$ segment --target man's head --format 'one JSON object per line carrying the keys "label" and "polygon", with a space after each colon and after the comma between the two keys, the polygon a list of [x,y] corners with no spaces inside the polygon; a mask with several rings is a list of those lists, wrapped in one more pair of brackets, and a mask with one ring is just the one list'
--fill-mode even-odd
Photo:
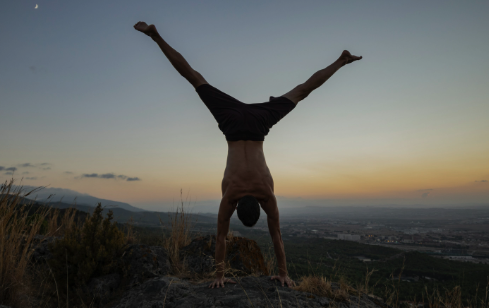
{"label": "man's head", "polygon": [[243,225],[249,227],[253,227],[259,219],[260,213],[260,206],[256,198],[250,195],[247,195],[238,200],[237,210],[238,218],[242,221]]}

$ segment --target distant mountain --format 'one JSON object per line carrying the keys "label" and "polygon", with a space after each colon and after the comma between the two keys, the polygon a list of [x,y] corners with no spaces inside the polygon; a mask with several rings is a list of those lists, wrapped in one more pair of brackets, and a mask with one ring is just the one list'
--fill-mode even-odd
{"label": "distant mountain", "polygon": [[[102,215],[106,216],[106,213],[112,209],[114,221],[121,223],[126,223],[132,219],[134,225],[139,226],[157,227],[162,225],[160,223],[167,224],[169,221],[169,214],[173,214],[166,212],[156,212],[144,211],[134,212],[119,207],[103,206],[104,208]],[[33,204],[31,203],[41,204],[60,209],[75,208],[80,211],[88,213],[92,213],[96,207],[79,204],[72,204],[61,202],[51,202],[45,203],[33,200],[26,198],[22,198],[20,202],[22,204]],[[206,223],[211,223],[215,224],[216,220],[215,218],[196,214],[188,214],[191,222]]]}
{"label": "distant mountain", "polygon": [[[123,209],[134,212],[141,212],[146,211],[126,203],[122,202],[104,199],[94,197],[88,194],[81,193],[73,190],[60,188],[45,188],[38,191],[29,196],[29,198],[34,199],[41,202],[60,202],[69,204],[86,205],[93,207],[96,207],[99,202],[104,206],[113,208],[115,207]],[[24,186],[22,191],[27,192],[37,188],[32,186]]]}

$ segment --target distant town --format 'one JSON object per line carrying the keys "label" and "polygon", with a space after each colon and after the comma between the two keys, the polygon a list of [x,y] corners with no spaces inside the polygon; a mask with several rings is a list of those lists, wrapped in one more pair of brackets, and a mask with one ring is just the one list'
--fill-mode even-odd
{"label": "distant town", "polygon": [[[387,246],[409,251],[415,250],[443,258],[468,262],[489,263],[489,217],[465,220],[435,221],[437,222],[409,221],[382,222],[371,220],[345,220],[313,218],[303,219],[296,219],[288,218],[283,220],[281,228],[283,237],[292,239],[297,238],[321,238],[354,241],[366,244]],[[264,231],[268,231],[267,226],[259,226],[255,228]],[[371,261],[364,258],[365,263]]]}

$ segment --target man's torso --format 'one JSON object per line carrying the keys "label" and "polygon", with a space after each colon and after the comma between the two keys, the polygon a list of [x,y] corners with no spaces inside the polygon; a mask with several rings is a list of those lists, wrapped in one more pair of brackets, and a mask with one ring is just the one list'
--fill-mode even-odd
{"label": "man's torso", "polygon": [[252,195],[262,204],[267,202],[269,198],[273,196],[274,190],[274,185],[272,176],[265,160],[262,141],[242,141],[228,141],[228,152],[227,163],[222,183],[222,191],[223,197],[229,198],[232,203],[236,202],[242,197],[246,195]]}

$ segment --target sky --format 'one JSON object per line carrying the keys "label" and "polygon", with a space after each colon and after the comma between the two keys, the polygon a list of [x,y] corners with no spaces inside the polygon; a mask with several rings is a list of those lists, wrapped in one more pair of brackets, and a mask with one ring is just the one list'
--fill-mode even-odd
{"label": "sky", "polygon": [[196,202],[218,203],[227,153],[227,143],[216,122],[191,85],[178,73],[151,39],[132,28],[139,21],[155,24],[161,36],[189,62],[213,86],[245,103],[260,103],[284,94],[336,60],[344,49],[364,58],[344,67],[305,99],[273,128],[265,139],[264,152],[275,183],[275,195],[298,206],[308,200],[319,204],[380,205],[384,204],[423,205],[451,205],[489,204],[489,20],[489,1],[160,1],[104,1],[20,0],[3,3],[0,15],[0,181],[15,180],[26,185],[72,189],[101,198],[125,202],[144,209],[163,210],[183,192]]}

